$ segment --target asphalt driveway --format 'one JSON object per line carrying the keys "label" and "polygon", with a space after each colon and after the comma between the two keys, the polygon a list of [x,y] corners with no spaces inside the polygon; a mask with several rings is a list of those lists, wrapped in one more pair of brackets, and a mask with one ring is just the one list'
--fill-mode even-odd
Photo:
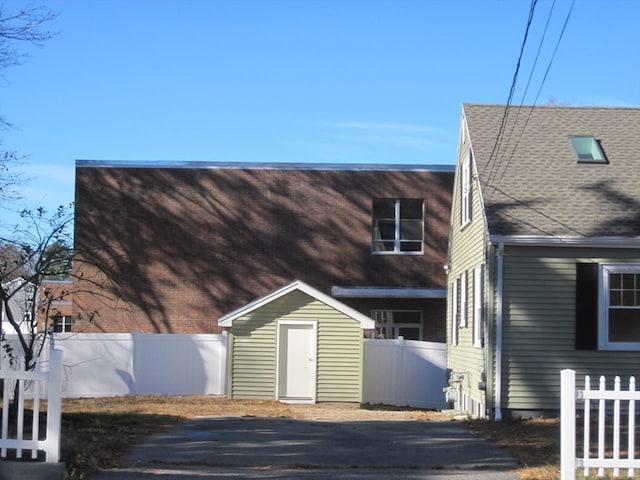
{"label": "asphalt driveway", "polygon": [[517,463],[507,451],[498,448],[454,422],[396,421],[316,421],[285,418],[225,417],[206,417],[191,420],[172,430],[144,439],[124,461],[121,468],[89,475],[89,480],[140,479],[148,480],[166,478],[185,480],[208,478],[239,479],[401,479],[441,479],[515,480]]}

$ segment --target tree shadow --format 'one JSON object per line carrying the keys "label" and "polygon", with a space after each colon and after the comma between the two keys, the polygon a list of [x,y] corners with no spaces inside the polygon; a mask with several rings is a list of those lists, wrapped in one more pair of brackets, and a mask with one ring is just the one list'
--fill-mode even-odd
{"label": "tree shadow", "polygon": [[[301,280],[329,294],[333,285],[443,288],[453,172],[235,169],[221,168],[116,168],[78,167],[76,178],[76,214],[75,239],[79,260],[76,268],[88,279],[101,270],[110,279],[109,296],[119,299],[128,307],[119,309],[115,301],[99,307],[88,295],[76,295],[75,304],[79,310],[102,309],[94,328],[101,331],[184,332],[219,332],[215,319],[295,279]],[[417,256],[373,255],[371,251],[371,202],[372,198],[425,198],[425,255]]]}

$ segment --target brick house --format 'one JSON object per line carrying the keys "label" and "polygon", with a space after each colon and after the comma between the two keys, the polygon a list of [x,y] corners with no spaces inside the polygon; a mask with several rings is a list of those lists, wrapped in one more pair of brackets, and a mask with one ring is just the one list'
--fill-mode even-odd
{"label": "brick house", "polygon": [[376,320],[378,336],[445,341],[446,289],[445,269],[454,171],[454,166],[269,164],[180,162],[137,163],[126,162],[76,161],[76,189],[75,248],[80,260],[75,263],[76,273],[83,277],[77,290],[91,290],[93,295],[77,293],[74,298],[74,331],[123,332],[216,333],[220,331],[217,318],[297,279]]}
{"label": "brick house", "polygon": [[72,331],[72,304],[71,297],[73,294],[73,281],[70,279],[58,280],[47,279],[42,281],[39,294],[40,304],[38,311],[39,319],[39,325],[47,328],[54,332],[59,333]]}

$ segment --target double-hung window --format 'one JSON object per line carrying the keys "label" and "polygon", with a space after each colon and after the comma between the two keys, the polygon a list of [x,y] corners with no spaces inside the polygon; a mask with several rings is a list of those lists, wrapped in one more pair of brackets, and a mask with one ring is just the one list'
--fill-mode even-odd
{"label": "double-hung window", "polygon": [[420,199],[374,199],[372,203],[372,252],[378,254],[423,254],[424,227],[424,201]]}
{"label": "double-hung window", "polygon": [[640,264],[600,264],[600,289],[599,348],[603,349],[624,350],[640,350]]}

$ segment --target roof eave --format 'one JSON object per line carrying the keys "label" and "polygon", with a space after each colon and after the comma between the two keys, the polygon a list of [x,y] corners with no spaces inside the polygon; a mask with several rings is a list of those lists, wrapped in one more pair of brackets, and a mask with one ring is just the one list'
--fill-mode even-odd
{"label": "roof eave", "polygon": [[335,286],[331,288],[333,297],[354,298],[420,298],[425,299],[442,298],[446,298],[446,288],[422,288],[366,287],[351,287]]}
{"label": "roof eave", "polygon": [[520,246],[537,246],[576,247],[603,248],[640,248],[640,237],[627,237],[619,236],[597,237],[573,237],[551,236],[527,235],[490,235],[490,242],[493,244],[498,244]]}

